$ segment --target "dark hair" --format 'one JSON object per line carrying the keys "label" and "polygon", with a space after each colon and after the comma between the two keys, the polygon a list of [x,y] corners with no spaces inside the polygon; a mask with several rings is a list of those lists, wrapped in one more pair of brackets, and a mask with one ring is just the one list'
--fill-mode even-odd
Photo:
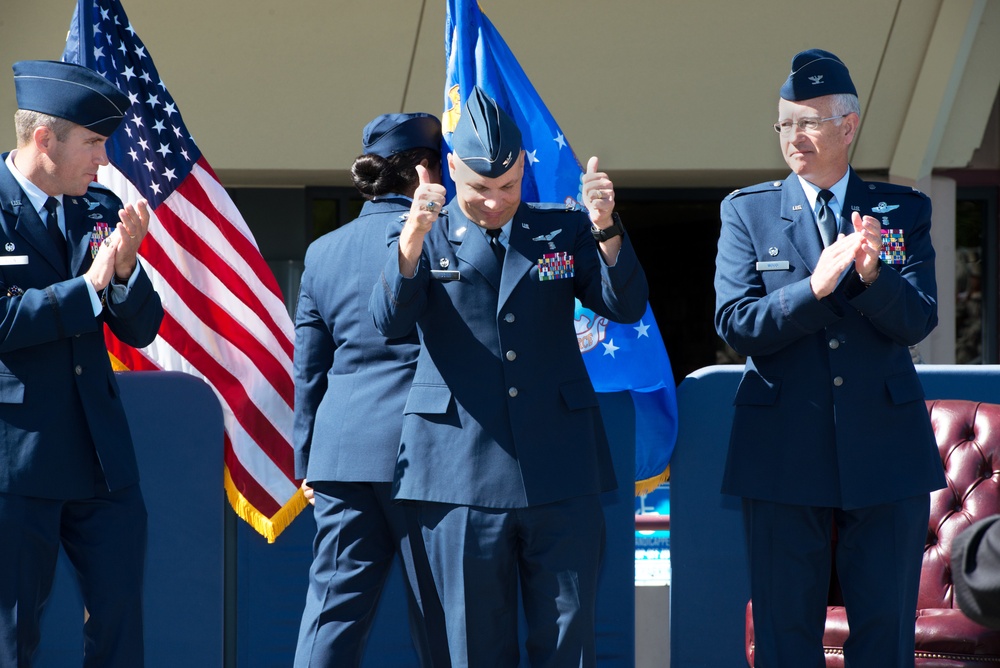
{"label": "dark hair", "polygon": [[397,153],[387,158],[374,154],[364,154],[357,157],[351,169],[352,180],[358,191],[367,199],[392,193],[410,195],[418,183],[418,179],[415,167],[423,161],[427,160],[427,167],[432,170],[439,167],[441,159],[440,152],[427,148],[416,148]]}

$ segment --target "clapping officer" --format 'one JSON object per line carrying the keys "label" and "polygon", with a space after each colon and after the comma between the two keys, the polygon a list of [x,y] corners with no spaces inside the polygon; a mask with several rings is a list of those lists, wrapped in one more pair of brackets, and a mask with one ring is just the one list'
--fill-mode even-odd
{"label": "clapping officer", "polygon": [[738,190],[722,201],[716,275],[716,328],[723,340],[748,359],[735,398],[735,411],[722,492],[742,497],[748,548],[757,666],[799,668],[824,665],[822,641],[832,563],[831,537],[836,530],[836,565],[851,631],[844,648],[847,665],[883,668],[913,666],[914,622],[921,564],[928,527],[929,492],[944,486],[945,480],[918,377],[908,347],[921,341],[938,323],[930,199],[912,188],[862,180],[849,165],[849,151],[861,121],[857,93],[845,64],[831,52],[813,49],[796,54],[778,101],[777,133],[782,154],[792,172],[787,178]]}
{"label": "clapping officer", "polygon": [[150,213],[144,200],[124,205],[110,190],[94,182],[99,167],[109,164],[104,144],[122,121],[130,102],[117,88],[95,72],[79,65],[50,61],[21,61],[13,65],[18,110],[15,115],[18,148],[3,156],[0,177],[0,519],[0,666],[29,666],[39,642],[39,619],[52,585],[59,550],[62,545],[77,575],[87,613],[84,629],[84,666],[134,668],[143,666],[143,584],[147,518],[130,431],[104,340],[104,325],[123,343],[140,348],[153,342],[163,315],[160,301],[136,253],[147,231]]}

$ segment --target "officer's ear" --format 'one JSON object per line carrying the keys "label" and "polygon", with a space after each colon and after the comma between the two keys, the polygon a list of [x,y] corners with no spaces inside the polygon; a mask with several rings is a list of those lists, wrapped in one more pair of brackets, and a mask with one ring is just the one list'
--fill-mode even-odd
{"label": "officer's ear", "polygon": [[860,124],[860,118],[857,113],[851,112],[842,121],[840,127],[841,133],[844,138],[845,144],[850,144],[853,140]]}
{"label": "officer's ear", "polygon": [[56,140],[55,134],[50,127],[43,125],[39,125],[34,130],[32,134],[32,139],[35,149],[39,152],[48,154]]}

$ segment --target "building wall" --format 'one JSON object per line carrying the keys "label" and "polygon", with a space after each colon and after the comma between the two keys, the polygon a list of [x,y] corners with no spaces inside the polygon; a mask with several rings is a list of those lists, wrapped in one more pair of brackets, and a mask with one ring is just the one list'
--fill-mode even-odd
{"label": "building wall", "polygon": [[[921,186],[933,195],[943,327],[921,348],[926,362],[947,363],[953,347],[949,285],[953,284],[954,182],[930,180],[932,168],[948,169],[949,180],[963,169],[1000,170],[997,94],[1000,65],[1000,2],[984,0],[843,0],[834,7],[818,0],[663,2],[622,0],[611,5],[593,0],[481,0],[480,6],[501,32],[582,160],[596,154],[619,188],[733,188],[787,174],[773,131],[778,90],[787,73],[792,53],[808,47],[826,48],[839,54],[850,68],[862,102],[863,120],[851,163],[866,176]],[[376,114],[394,111],[443,111],[445,0],[295,0],[283,3],[260,0],[122,0],[126,10],[206,158],[233,193],[266,257],[291,290],[307,239],[304,186],[350,186],[348,168],[360,150],[360,128]],[[75,3],[70,0],[3,0],[0,28],[0,118],[11,118],[16,105],[8,65],[19,59],[60,57]],[[711,262],[714,248],[700,249],[692,261]],[[665,225],[661,251],[672,253]],[[0,147],[14,144],[12,130]]]}
{"label": "building wall", "polygon": [[[909,105],[929,75],[923,57],[928,48],[975,42],[976,31],[996,35],[995,11],[979,11],[985,0],[841,0],[835,10],[822,1],[761,0],[753,3],[711,0],[696,3],[622,0],[611,5],[593,0],[484,0],[479,4],[504,36],[582,160],[595,153],[623,185],[653,187],[745,183],[785,172],[770,125],[775,117],[777,91],[797,50],[814,46],[831,49],[846,59],[861,95],[866,117],[854,164],[861,170],[888,171],[905,121],[937,112]],[[324,184],[349,185],[346,169],[360,149],[359,130],[372,116],[394,110],[442,112],[445,0],[297,0],[283,3],[261,0],[124,0],[124,6],[204,153],[228,185]],[[0,25],[0,62],[60,56],[74,5],[70,0],[5,0]],[[954,163],[980,144],[985,120],[974,113],[949,142],[966,147],[948,158]],[[935,68],[968,70],[997,84],[944,46],[936,51]],[[0,116],[14,111],[13,86],[0,70]],[[971,36],[946,31],[972,24]],[[969,115],[970,105],[956,105]]]}

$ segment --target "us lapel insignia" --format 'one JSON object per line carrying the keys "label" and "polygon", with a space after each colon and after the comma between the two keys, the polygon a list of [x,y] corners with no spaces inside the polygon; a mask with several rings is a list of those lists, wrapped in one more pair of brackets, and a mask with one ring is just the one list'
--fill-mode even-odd
{"label": "us lapel insignia", "polygon": [[777,247],[776,247],[771,246],[768,250],[768,254],[772,257],[776,257],[779,253],[779,251]]}
{"label": "us lapel insignia", "polygon": [[8,242],[5,244],[5,248],[6,252],[12,252],[15,250],[15,246],[13,242]]}

